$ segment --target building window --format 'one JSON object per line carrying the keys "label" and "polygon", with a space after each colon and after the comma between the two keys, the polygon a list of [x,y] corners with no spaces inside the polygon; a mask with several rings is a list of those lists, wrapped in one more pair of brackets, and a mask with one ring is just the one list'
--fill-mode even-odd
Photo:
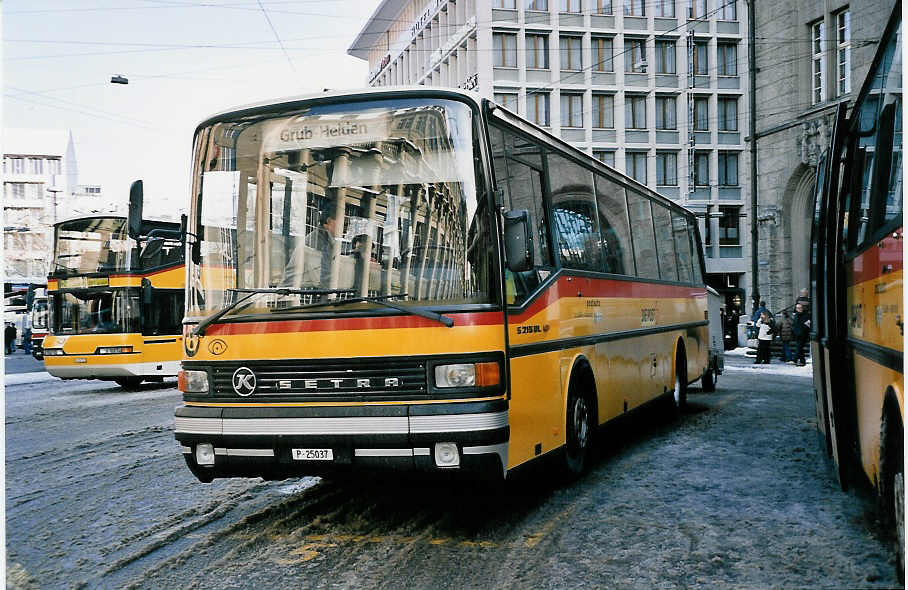
{"label": "building window", "polygon": [[625,129],[646,129],[646,96],[625,95]]}
{"label": "building window", "polygon": [[717,0],[721,3],[718,9],[718,20],[731,21],[738,21],[737,17],[736,0]]}
{"label": "building window", "polygon": [[717,48],[718,76],[729,76],[733,77],[738,75],[737,68],[737,45],[733,43],[718,43]]}
{"label": "building window", "polygon": [[613,15],[613,9],[612,0],[594,0],[593,13],[601,15]]}
{"label": "building window", "polygon": [[529,69],[549,69],[549,57],[548,36],[536,34],[528,34],[526,37],[526,55],[527,63],[526,67]]}
{"label": "building window", "polygon": [[624,16],[645,16],[645,0],[624,0]]}
{"label": "building window", "polygon": [[677,130],[677,122],[676,117],[677,111],[676,107],[677,101],[675,96],[656,96],[656,128],[664,130]]}
{"label": "building window", "polygon": [[[688,0],[688,16],[692,19],[701,19],[706,17],[708,5],[707,0]],[[722,0],[716,0],[721,2]]]}
{"label": "building window", "polygon": [[613,168],[615,167],[615,152],[610,150],[597,150],[593,149],[593,157],[599,160],[603,163]]}
{"label": "building window", "polygon": [[506,67],[513,68],[517,67],[516,39],[516,35],[500,33],[493,33],[493,40],[494,57],[493,64],[494,67]]}
{"label": "building window", "polygon": [[656,17],[673,18],[676,16],[675,11],[675,0],[655,0],[654,5]]}
{"label": "building window", "polygon": [[677,152],[657,152],[656,157],[656,181],[658,186],[677,186]]}
{"label": "building window", "polygon": [[718,182],[719,186],[739,186],[738,175],[738,152],[724,152],[720,151],[718,155]]}
{"label": "building window", "polygon": [[43,174],[43,159],[39,158],[29,158],[29,172],[32,174]]}
{"label": "building window", "polygon": [[696,151],[694,158],[694,185],[700,187],[709,186],[709,167],[710,153],[707,151]]}
{"label": "building window", "polygon": [[720,213],[719,222],[719,245],[724,246],[728,245],[733,246],[741,245],[739,228],[740,224],[739,207],[734,207],[722,206],[718,208]]}
{"label": "building window", "polygon": [[700,76],[709,76],[708,44],[705,41],[703,42],[696,42],[694,48],[694,74]]}
{"label": "building window", "polygon": [[527,104],[527,118],[531,121],[538,125],[545,127],[550,126],[549,111],[549,94],[544,92],[528,92],[526,100]]}
{"label": "building window", "polygon": [[526,10],[533,11],[548,11],[548,4],[547,0],[527,0],[526,6]]}
{"label": "building window", "polygon": [[48,159],[48,174],[61,174],[61,160],[57,158],[53,159]]}
{"label": "building window", "polygon": [[559,11],[563,13],[580,13],[580,0],[560,0]]}
{"label": "building window", "polygon": [[812,91],[812,104],[823,102],[825,95],[825,63],[824,48],[826,40],[825,37],[825,24],[821,21],[812,25]]}
{"label": "building window", "polygon": [[656,74],[676,74],[676,53],[674,41],[656,41],[655,46]]}
{"label": "building window", "polygon": [[647,157],[647,152],[626,152],[626,175],[643,184],[646,184],[647,178],[647,171],[646,167]]}
{"label": "building window", "polygon": [[566,70],[577,71],[582,69],[581,50],[581,37],[563,36],[559,40],[561,70]]}
{"label": "building window", "polygon": [[609,94],[593,94],[592,98],[593,120],[593,128],[605,128],[609,129],[614,128],[614,96]]}
{"label": "building window", "polygon": [[28,183],[25,187],[25,192],[26,198],[31,199],[42,199],[42,193],[43,185],[36,183]]}
{"label": "building window", "polygon": [[694,97],[694,131],[709,131],[709,97]]}
{"label": "building window", "polygon": [[25,158],[10,158],[11,166],[11,174],[21,174],[25,173]]}
{"label": "building window", "polygon": [[495,102],[515,113],[518,113],[518,96],[514,93],[495,93],[494,98]]}
{"label": "building window", "polygon": [[718,127],[720,131],[738,131],[738,111],[737,106],[738,102],[737,98],[718,97]]}
{"label": "building window", "polygon": [[7,185],[9,188],[9,197],[12,199],[25,199],[25,183],[8,183]]}
{"label": "building window", "polygon": [[580,94],[561,94],[560,100],[561,102],[561,123],[562,127],[583,127],[582,108],[583,96]]}
{"label": "building window", "polygon": [[516,9],[516,0],[494,0],[493,4],[493,8],[504,9]]}
{"label": "building window", "polygon": [[591,37],[591,48],[593,56],[593,70],[600,72],[613,72],[613,40],[609,37]]}
{"label": "building window", "polygon": [[850,78],[851,62],[850,14],[848,10],[836,14],[837,34],[837,90],[838,96],[842,96],[851,92],[851,82]]}
{"label": "building window", "polygon": [[634,73],[645,73],[646,58],[645,43],[645,39],[626,39],[624,52],[625,58],[625,72]]}

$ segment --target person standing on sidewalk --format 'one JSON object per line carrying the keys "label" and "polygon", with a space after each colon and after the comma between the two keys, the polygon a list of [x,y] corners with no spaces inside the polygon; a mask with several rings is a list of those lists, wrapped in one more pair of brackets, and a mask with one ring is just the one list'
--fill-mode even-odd
{"label": "person standing on sidewalk", "polygon": [[810,323],[809,314],[802,303],[796,304],[794,313],[792,317],[792,330],[796,345],[796,362],[798,366],[805,366],[804,348],[809,337],[810,327]]}
{"label": "person standing on sidewalk", "polygon": [[772,329],[773,325],[772,321],[767,311],[763,311],[761,315],[756,322],[758,345],[757,356],[754,364],[770,364],[770,347],[773,337]]}
{"label": "person standing on sidewalk", "polygon": [[792,321],[789,315],[788,311],[783,311],[783,316],[780,321],[779,333],[782,347],[781,354],[781,360],[784,362],[792,362],[793,360],[791,346],[791,342],[793,339]]}

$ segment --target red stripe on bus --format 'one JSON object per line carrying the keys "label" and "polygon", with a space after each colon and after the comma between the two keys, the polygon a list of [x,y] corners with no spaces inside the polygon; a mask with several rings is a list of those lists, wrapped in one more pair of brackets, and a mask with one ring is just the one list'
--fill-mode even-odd
{"label": "red stripe on bus", "polygon": [[[847,281],[850,287],[868,281],[877,279],[886,274],[903,270],[903,254],[901,240],[890,235],[856,257],[847,264]],[[901,227],[894,233],[901,234]]]}
{"label": "red stripe on bus", "polygon": [[602,298],[612,297],[619,298],[649,299],[658,298],[681,298],[706,297],[706,288],[666,284],[572,276],[568,277],[562,276],[531,304],[527,309],[512,317],[512,321],[521,322],[540,312],[562,298],[579,297]]}
{"label": "red stripe on bus", "polygon": [[[213,326],[206,331],[210,335],[225,335],[306,332],[383,329],[437,327],[441,325],[436,321],[418,316],[382,316],[379,317],[265,321],[219,324]],[[446,315],[454,320],[454,327],[502,324],[503,319],[501,311],[469,313],[451,313]]]}

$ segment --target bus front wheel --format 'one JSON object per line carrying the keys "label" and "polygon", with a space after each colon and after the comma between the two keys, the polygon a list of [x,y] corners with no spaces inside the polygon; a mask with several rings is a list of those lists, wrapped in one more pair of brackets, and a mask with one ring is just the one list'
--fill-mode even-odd
{"label": "bus front wheel", "polygon": [[577,386],[572,386],[569,393],[567,410],[566,429],[565,469],[567,477],[572,478],[577,477],[583,473],[589,464],[594,430],[594,407],[590,402],[590,397]]}
{"label": "bus front wheel", "polygon": [[687,378],[687,365],[683,346],[678,350],[677,357],[675,375],[675,380],[673,394],[674,405],[676,410],[680,411],[686,408],[687,404],[687,395],[688,391]]}
{"label": "bus front wheel", "polygon": [[881,476],[880,497],[883,521],[888,529],[892,531],[895,543],[897,572],[900,582],[904,582],[905,553],[904,508],[903,427],[895,409],[884,410],[881,432],[882,449],[880,470]]}

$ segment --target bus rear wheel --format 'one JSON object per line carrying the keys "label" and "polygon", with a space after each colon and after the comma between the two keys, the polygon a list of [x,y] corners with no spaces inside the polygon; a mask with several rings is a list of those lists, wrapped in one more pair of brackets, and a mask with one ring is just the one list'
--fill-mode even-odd
{"label": "bus rear wheel", "polygon": [[904,583],[905,552],[904,507],[903,425],[893,410],[884,411],[881,432],[881,440],[883,444],[880,469],[881,475],[880,497],[883,521],[894,537],[895,545],[897,574],[900,582]]}
{"label": "bus rear wheel", "polygon": [[678,350],[677,356],[673,394],[674,407],[679,412],[683,410],[687,407],[687,395],[688,391],[687,378],[687,365],[683,347]]}
{"label": "bus rear wheel", "polygon": [[140,377],[124,377],[113,379],[122,389],[130,390],[131,389],[136,389],[144,380]]}
{"label": "bus rear wheel", "polygon": [[585,471],[590,462],[594,426],[593,417],[593,407],[586,392],[578,391],[579,387],[572,387],[568,399],[566,426],[566,444],[564,466],[566,474],[569,479],[578,477]]}
{"label": "bus rear wheel", "polygon": [[706,392],[714,392],[716,387],[716,382],[714,370],[711,366],[703,375],[701,378],[701,382],[702,390]]}

